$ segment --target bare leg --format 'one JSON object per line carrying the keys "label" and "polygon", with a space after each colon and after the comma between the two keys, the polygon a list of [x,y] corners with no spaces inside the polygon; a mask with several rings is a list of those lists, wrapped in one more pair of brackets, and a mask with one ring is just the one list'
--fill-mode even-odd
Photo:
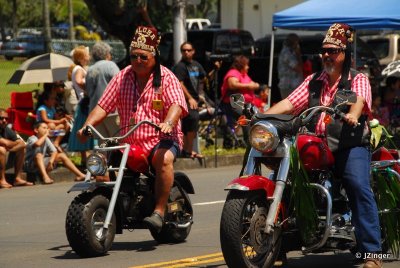
{"label": "bare leg", "polygon": [[66,167],[76,175],[76,177],[75,181],[80,181],[84,180],[85,176],[74,164],[68,157],[65,153],[58,153],[57,156],[57,161],[59,161],[61,160],[65,166]]}
{"label": "bare leg", "polygon": [[196,136],[196,132],[191,131],[186,133],[188,134],[184,135],[184,139],[183,150],[189,153],[192,153],[193,147],[193,141]]}
{"label": "bare leg", "polygon": [[13,186],[7,182],[6,179],[5,173],[6,165],[6,157],[7,151],[4,147],[0,147],[0,173],[1,171],[0,178],[0,188],[10,188]]}
{"label": "bare leg", "polygon": [[152,163],[156,170],[155,192],[156,202],[155,210],[161,215],[159,216],[164,216],[165,209],[174,179],[173,170],[173,166],[174,156],[172,152],[167,149],[162,148],[157,150],[152,160]]}
{"label": "bare leg", "polygon": [[24,164],[25,152],[24,148],[22,148],[15,152],[16,156],[15,163],[15,183],[19,184],[26,183],[28,183],[24,180],[23,180],[21,176],[22,172],[23,164]]}
{"label": "bare leg", "polygon": [[43,154],[39,153],[37,153],[34,160],[37,167],[38,168],[41,175],[45,184],[50,184],[54,182],[54,180],[50,178],[50,177],[47,172],[46,169],[44,161],[44,157]]}

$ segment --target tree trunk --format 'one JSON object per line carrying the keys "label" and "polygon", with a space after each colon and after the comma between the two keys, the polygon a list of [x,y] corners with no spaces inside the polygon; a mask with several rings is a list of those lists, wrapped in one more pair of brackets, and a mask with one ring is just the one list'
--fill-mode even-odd
{"label": "tree trunk", "polygon": [[44,29],[44,34],[46,50],[47,52],[51,52],[51,35],[50,20],[49,7],[48,0],[43,0],[43,13]]}
{"label": "tree trunk", "polygon": [[73,8],[72,0],[68,0],[68,13],[69,25],[68,36],[71,41],[75,40],[74,24],[74,20],[73,15],[74,15]]}

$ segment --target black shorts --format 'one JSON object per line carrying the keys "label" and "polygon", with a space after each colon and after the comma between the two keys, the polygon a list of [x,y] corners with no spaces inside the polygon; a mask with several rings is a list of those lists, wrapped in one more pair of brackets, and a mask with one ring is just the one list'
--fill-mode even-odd
{"label": "black shorts", "polygon": [[160,148],[167,149],[173,153],[174,155],[175,160],[180,152],[180,151],[178,143],[172,140],[161,140],[151,151],[148,158],[150,164],[153,161],[151,161],[156,151]]}
{"label": "black shorts", "polygon": [[182,131],[186,136],[187,132],[197,132],[199,127],[199,113],[197,109],[196,110],[192,109],[189,109],[189,112],[187,116],[182,119]]}

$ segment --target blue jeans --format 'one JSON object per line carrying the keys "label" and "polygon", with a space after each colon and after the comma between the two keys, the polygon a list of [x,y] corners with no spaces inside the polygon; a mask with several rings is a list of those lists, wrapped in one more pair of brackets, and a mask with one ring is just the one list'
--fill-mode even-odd
{"label": "blue jeans", "polygon": [[358,251],[362,253],[373,253],[381,251],[381,235],[377,205],[374,196],[370,186],[370,168],[371,154],[368,148],[362,147],[355,147],[335,153],[335,171],[337,175],[343,179],[344,186],[349,199],[352,212],[352,222],[355,227],[355,234],[357,242]]}

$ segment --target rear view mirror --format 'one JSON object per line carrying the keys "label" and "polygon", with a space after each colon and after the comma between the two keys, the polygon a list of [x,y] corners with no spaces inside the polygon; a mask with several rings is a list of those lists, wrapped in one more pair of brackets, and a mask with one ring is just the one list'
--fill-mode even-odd
{"label": "rear view mirror", "polygon": [[338,90],[335,97],[335,101],[334,102],[335,106],[339,106],[345,104],[352,104],[356,103],[357,99],[356,93],[354,91],[348,90]]}
{"label": "rear view mirror", "polygon": [[244,109],[245,100],[243,95],[241,94],[232,94],[230,97],[230,104],[234,111],[241,115]]}

